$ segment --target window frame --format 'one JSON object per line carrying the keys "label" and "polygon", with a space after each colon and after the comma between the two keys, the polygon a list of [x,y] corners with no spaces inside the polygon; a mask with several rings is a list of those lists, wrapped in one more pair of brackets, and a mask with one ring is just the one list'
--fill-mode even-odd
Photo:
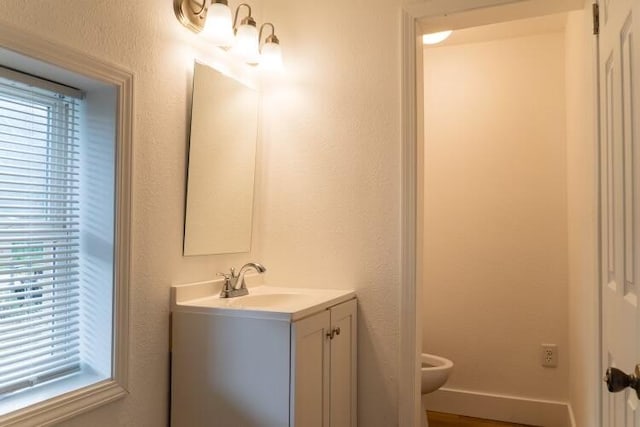
{"label": "window frame", "polygon": [[[113,335],[112,374],[110,378],[15,411],[0,416],[0,426],[45,426],[54,425],[74,416],[122,398],[128,394],[129,298],[129,286],[131,258],[131,214],[132,194],[131,190],[133,115],[133,74],[126,69],[93,57],[80,51],[54,43],[24,31],[2,25],[0,29],[0,48],[10,52],[10,59],[22,58],[27,67],[34,67],[33,70],[22,70],[54,80],[60,80],[61,70],[71,72],[80,80],[84,77],[107,84],[116,90],[115,139],[115,210],[114,257],[113,322],[112,327]],[[82,87],[83,83],[90,82],[86,80],[74,86],[80,87],[89,94],[93,87]]]}

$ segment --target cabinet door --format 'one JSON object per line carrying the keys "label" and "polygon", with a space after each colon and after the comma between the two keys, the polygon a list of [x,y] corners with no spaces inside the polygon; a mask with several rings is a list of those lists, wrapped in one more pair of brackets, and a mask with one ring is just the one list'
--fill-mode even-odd
{"label": "cabinet door", "polygon": [[330,406],[330,427],[357,427],[357,395],[356,391],[357,383],[357,320],[356,316],[357,308],[356,300],[354,299],[331,308],[330,312],[331,320],[331,329],[333,337],[331,341]]}
{"label": "cabinet door", "polygon": [[330,316],[329,311],[324,311],[310,317],[294,322],[291,329],[292,350],[291,359],[291,426],[300,427],[329,427],[329,378],[330,348],[328,335],[330,324]]}
{"label": "cabinet door", "polygon": [[289,322],[240,317],[211,315],[200,313],[177,312],[172,315],[173,342],[172,346],[171,423],[172,427],[237,427],[258,426],[281,427],[289,424],[290,408],[290,326]]}

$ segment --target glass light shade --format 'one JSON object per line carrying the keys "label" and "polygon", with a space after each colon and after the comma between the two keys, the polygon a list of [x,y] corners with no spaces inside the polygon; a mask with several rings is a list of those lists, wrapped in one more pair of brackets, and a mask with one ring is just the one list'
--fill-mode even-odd
{"label": "glass light shade", "polygon": [[262,69],[275,71],[283,69],[282,58],[282,54],[281,49],[279,44],[270,42],[272,43],[266,43],[262,46],[262,50],[260,60],[260,66]]}
{"label": "glass light shade", "polygon": [[218,3],[212,3],[208,9],[207,16],[203,33],[214,45],[222,47],[229,47],[233,45],[234,38],[233,34],[231,10],[226,4]]}
{"label": "glass light shade", "polygon": [[423,44],[431,45],[439,43],[445,40],[452,34],[452,30],[447,30],[449,31],[445,31],[428,34],[424,34],[423,37]]}
{"label": "glass light shade", "polygon": [[238,56],[246,62],[250,64],[257,64],[260,58],[259,49],[258,32],[256,27],[252,25],[244,24],[238,27],[236,32],[235,41],[232,50],[233,53]]}

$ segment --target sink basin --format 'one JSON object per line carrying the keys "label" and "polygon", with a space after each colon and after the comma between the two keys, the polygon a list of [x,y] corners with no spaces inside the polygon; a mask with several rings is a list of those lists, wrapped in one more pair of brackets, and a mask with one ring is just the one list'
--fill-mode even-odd
{"label": "sink basin", "polygon": [[313,297],[305,294],[289,293],[274,293],[270,294],[251,294],[241,297],[233,298],[229,298],[228,305],[230,307],[255,308],[255,309],[264,308],[270,308],[285,307],[298,304],[303,304],[313,299]]}
{"label": "sink basin", "polygon": [[355,297],[355,293],[350,290],[293,288],[267,286],[249,287],[249,294],[244,296],[229,298],[219,298],[220,285],[216,282],[202,282],[190,285],[172,286],[172,311],[185,311],[245,317],[277,319],[292,321],[302,318],[321,309],[330,307]]}

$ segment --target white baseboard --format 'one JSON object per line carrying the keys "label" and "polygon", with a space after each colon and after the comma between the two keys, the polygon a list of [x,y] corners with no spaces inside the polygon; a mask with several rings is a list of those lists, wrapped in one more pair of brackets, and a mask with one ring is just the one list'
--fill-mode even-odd
{"label": "white baseboard", "polygon": [[552,401],[526,398],[514,396],[493,394],[454,389],[443,388],[435,392],[422,397],[424,406],[428,410],[507,422],[547,427],[575,427],[570,407],[566,402]]}

